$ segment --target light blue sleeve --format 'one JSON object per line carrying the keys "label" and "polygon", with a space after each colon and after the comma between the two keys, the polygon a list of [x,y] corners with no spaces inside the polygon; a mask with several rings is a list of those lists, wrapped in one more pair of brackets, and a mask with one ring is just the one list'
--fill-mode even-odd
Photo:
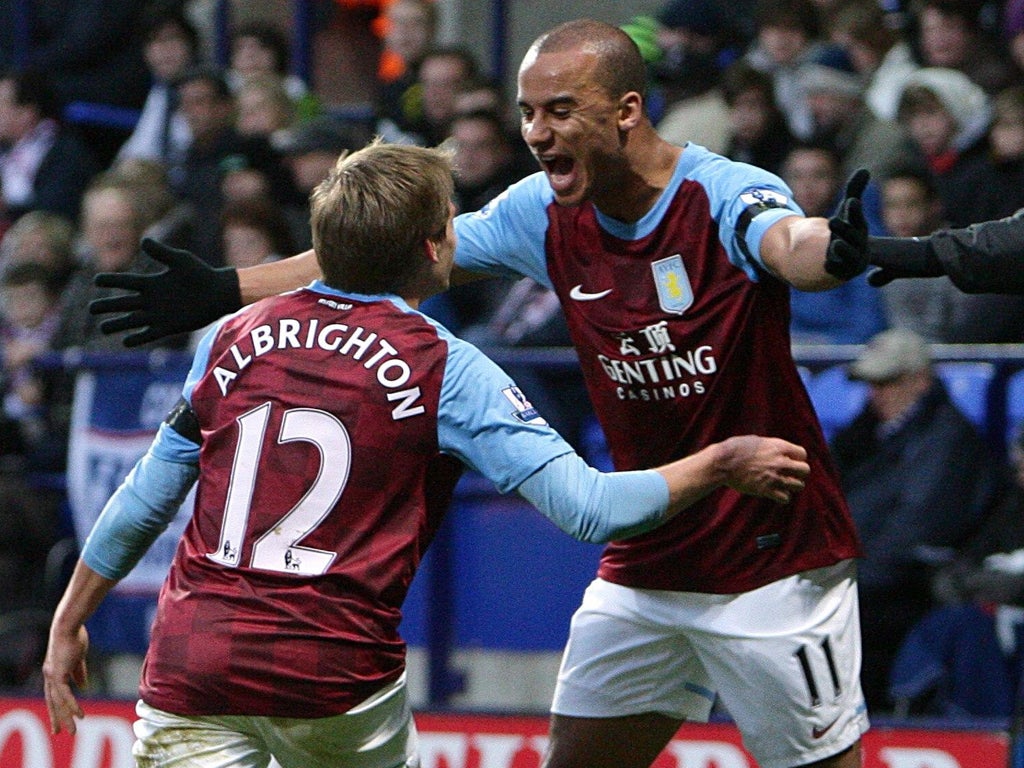
{"label": "light blue sleeve", "polygon": [[449,345],[448,358],[440,395],[438,419],[439,450],[455,457],[493,482],[500,492],[507,493],[515,489],[528,477],[554,458],[574,451],[528,402],[528,393],[522,393],[508,374],[475,347],[453,336],[444,329],[438,329]]}
{"label": "light blue sleeve", "polygon": [[751,280],[756,281],[766,272],[760,254],[761,239],[769,227],[786,217],[804,214],[792,198],[791,190],[778,176],[752,165],[736,162],[689,144],[681,159],[692,164],[687,174],[702,184],[708,194],[712,218],[718,223],[720,240],[731,262],[746,273]]}
{"label": "light blue sleeve", "polygon": [[106,504],[84,544],[81,558],[89,567],[106,578],[119,580],[128,574],[149,547],[171,522],[198,476],[198,446],[180,435],[167,425],[162,423],[154,442]]}
{"label": "light blue sleeve", "polygon": [[455,230],[458,237],[455,256],[456,265],[469,271],[495,276],[527,276],[547,287],[552,287],[547,272],[544,244],[548,223],[547,207],[554,201],[553,193],[543,173],[536,173],[514,184],[477,212],[463,214],[455,218]]}
{"label": "light blue sleeve", "polygon": [[[87,538],[82,551],[82,559],[91,568],[104,577],[119,580],[128,574],[156,539],[169,525],[198,477],[199,445],[186,438],[164,423],[160,427],[152,444],[108,501]],[[183,399],[190,401],[192,391],[205,371],[212,342],[223,319],[206,333],[199,344],[183,389]]]}
{"label": "light blue sleeve", "polygon": [[654,470],[603,473],[587,465],[582,458],[574,454],[566,454],[551,461],[519,486],[519,493],[563,531],[580,540],[598,543],[627,538],[648,531],[662,523],[669,503],[668,482]]}

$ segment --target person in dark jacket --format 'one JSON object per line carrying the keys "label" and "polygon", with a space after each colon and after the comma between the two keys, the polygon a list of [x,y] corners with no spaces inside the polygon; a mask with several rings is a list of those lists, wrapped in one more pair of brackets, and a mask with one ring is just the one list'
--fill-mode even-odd
{"label": "person in dark jacket", "polygon": [[1024,207],[1010,217],[978,223],[962,228],[941,230],[927,237],[915,238],[869,238],[869,262],[876,269],[868,276],[871,285],[882,286],[897,278],[948,276],[959,289],[967,293],[991,293],[1024,294]]}
{"label": "person in dark jacket", "polygon": [[70,220],[77,219],[82,194],[92,177],[101,170],[101,165],[78,134],[62,122],[62,106],[50,76],[40,70],[10,70],[0,73],[0,176],[2,183],[0,206],[11,223],[27,211],[40,210],[58,214]]}
{"label": "person in dark jacket", "polygon": [[833,438],[832,451],[865,554],[859,566],[863,660],[861,680],[870,711],[888,710],[888,674],[894,656],[905,633],[933,607],[930,580],[933,570],[926,557],[935,547],[958,549],[978,530],[996,504],[1002,478],[994,457],[967,417],[956,408],[933,368],[928,345],[919,335],[904,329],[892,329],[875,335],[849,369],[849,376],[869,384],[869,398],[862,412]]}

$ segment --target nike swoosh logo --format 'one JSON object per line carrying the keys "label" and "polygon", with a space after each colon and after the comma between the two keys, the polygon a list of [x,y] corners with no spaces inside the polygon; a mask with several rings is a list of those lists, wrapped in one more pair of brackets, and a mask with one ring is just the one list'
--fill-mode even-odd
{"label": "nike swoosh logo", "polygon": [[591,293],[583,291],[582,285],[575,285],[570,291],[570,298],[580,301],[590,301],[602,298],[606,296],[612,292],[612,289]]}
{"label": "nike swoosh logo", "polygon": [[814,739],[818,739],[825,735],[838,721],[839,718],[837,718],[830,723],[822,728],[814,727],[812,729],[812,736]]}

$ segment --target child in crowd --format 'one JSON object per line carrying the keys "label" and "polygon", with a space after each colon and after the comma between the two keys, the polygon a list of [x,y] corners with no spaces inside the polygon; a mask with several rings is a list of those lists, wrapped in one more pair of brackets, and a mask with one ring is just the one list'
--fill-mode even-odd
{"label": "child in crowd", "polygon": [[6,418],[19,424],[22,441],[27,445],[34,445],[42,439],[46,424],[43,384],[33,369],[33,361],[41,354],[51,349],[58,326],[60,298],[57,279],[52,271],[40,263],[27,262],[13,265],[5,270],[0,278],[0,356],[2,361],[3,411]]}

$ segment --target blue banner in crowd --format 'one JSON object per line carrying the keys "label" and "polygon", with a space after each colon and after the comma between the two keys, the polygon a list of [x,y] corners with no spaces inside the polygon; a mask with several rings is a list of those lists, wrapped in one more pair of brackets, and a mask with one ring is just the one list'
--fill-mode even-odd
{"label": "blue banner in crowd", "polygon": [[[190,361],[185,355],[173,355],[154,365],[130,365],[127,361],[147,358],[124,357],[126,365],[83,365],[77,377],[68,458],[67,481],[68,495],[77,541],[82,545],[107,501],[149,446],[162,420],[179,399]],[[191,511],[192,497],[191,493],[178,515],[127,577],[120,582],[88,625],[93,642],[102,652],[145,652],[157,596]]]}

